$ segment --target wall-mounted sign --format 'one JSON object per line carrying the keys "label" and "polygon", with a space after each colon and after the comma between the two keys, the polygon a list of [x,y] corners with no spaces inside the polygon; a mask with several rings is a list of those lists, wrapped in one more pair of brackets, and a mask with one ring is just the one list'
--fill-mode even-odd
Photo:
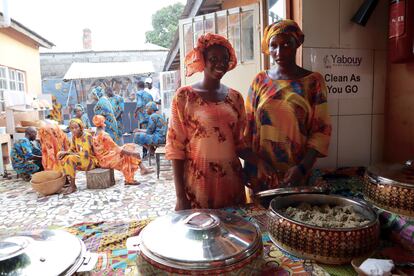
{"label": "wall-mounted sign", "polygon": [[373,52],[369,50],[341,49],[330,49],[312,48],[310,52],[311,70],[321,73],[326,83],[328,90],[328,98],[368,98],[372,96],[373,84]]}

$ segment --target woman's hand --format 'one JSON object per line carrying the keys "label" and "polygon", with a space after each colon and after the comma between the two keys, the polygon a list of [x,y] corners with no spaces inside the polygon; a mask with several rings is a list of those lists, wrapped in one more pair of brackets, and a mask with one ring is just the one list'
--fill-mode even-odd
{"label": "woman's hand", "polygon": [[297,165],[292,167],[288,170],[287,171],[284,176],[283,183],[284,186],[300,186],[303,181],[306,175],[304,175]]}
{"label": "woman's hand", "polygon": [[271,189],[271,188],[279,186],[279,181],[277,173],[278,171],[277,169],[273,167],[273,166],[263,159],[259,159],[259,167],[262,169],[263,173],[261,177],[260,176],[260,181],[263,182],[267,183],[267,189]]}
{"label": "woman's hand", "polygon": [[184,197],[177,198],[175,209],[175,211],[185,210],[187,209],[191,209],[191,204],[189,200],[188,200],[186,196],[182,196]]}
{"label": "woman's hand", "polygon": [[62,160],[64,157],[65,156],[69,154],[69,152],[65,151],[60,151],[59,153],[58,151],[57,158],[60,160]]}

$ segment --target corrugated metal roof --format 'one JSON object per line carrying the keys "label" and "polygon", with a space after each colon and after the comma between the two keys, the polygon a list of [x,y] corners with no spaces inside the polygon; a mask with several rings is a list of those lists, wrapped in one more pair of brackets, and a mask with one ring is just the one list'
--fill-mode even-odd
{"label": "corrugated metal roof", "polygon": [[133,52],[144,51],[142,52],[151,51],[169,51],[169,49],[155,44],[149,43],[146,43],[138,45],[119,45],[115,47],[108,48],[107,46],[103,45],[99,47],[92,46],[93,49],[73,49],[62,47],[54,47],[51,49],[41,49],[39,53],[44,54],[77,53],[88,53],[111,52]]}
{"label": "corrugated metal roof", "polygon": [[142,74],[155,72],[153,65],[151,61],[142,61],[138,62],[119,62],[97,63],[80,63],[76,62],[72,63],[70,67],[66,73],[64,77],[64,81],[77,79],[81,79],[100,78],[122,76]]}

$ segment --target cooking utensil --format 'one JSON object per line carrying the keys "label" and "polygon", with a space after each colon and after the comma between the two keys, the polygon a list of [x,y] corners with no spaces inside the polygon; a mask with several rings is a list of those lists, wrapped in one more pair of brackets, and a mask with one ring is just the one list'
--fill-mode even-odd
{"label": "cooking utensil", "polygon": [[[378,216],[374,210],[365,202],[361,200],[347,198],[339,196],[318,194],[291,194],[293,195],[280,196],[276,197],[271,201],[268,212],[268,217],[267,228],[270,234],[272,241],[279,247],[296,256],[302,258],[315,260],[322,263],[333,264],[341,264],[348,263],[354,258],[370,255],[377,246],[379,241],[379,225]],[[327,228],[314,226],[301,222],[297,221],[285,216],[281,210],[290,207],[296,207],[301,203],[308,203],[314,205],[347,206],[351,205],[354,211],[362,215],[369,220],[368,224],[359,227],[349,228]]]}
{"label": "cooking utensil", "polygon": [[380,208],[393,213],[411,218],[414,218],[414,175],[413,162],[410,160],[403,164],[386,164],[384,163],[371,166],[367,169],[364,178],[364,186],[363,191],[365,199],[374,205]]}
{"label": "cooking utensil", "polygon": [[40,230],[42,231],[24,232],[16,236],[7,238],[0,242],[0,271],[0,275],[67,275],[71,275],[76,272],[79,267],[83,264],[86,252],[86,248],[83,242],[75,236],[62,230]]}
{"label": "cooking utensil", "polygon": [[205,275],[203,274],[220,274],[241,269],[247,264],[258,260],[262,252],[261,234],[256,226],[240,217],[223,211],[215,210],[184,210],[158,218],[146,226],[141,232],[137,243],[140,251],[137,261],[140,268],[150,265],[160,270],[172,273]]}
{"label": "cooking utensil", "polygon": [[265,208],[269,208],[269,205],[272,199],[277,196],[293,194],[308,193],[310,194],[315,193],[327,193],[329,192],[328,188],[324,187],[301,186],[296,186],[298,187],[289,187],[272,189],[259,192],[254,195],[254,199]]}

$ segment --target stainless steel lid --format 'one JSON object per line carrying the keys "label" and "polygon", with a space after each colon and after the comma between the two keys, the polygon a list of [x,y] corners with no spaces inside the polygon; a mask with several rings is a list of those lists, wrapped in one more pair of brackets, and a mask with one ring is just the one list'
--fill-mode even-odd
{"label": "stainless steel lid", "polygon": [[3,246],[0,247],[0,275],[70,275],[76,271],[78,267],[82,262],[81,258],[86,250],[82,241],[75,236],[67,232],[60,230],[45,230],[41,231],[25,232],[15,236],[4,239],[0,242]]}
{"label": "stainless steel lid", "polygon": [[408,161],[404,164],[389,164],[383,163],[374,165],[367,168],[366,174],[370,181],[378,184],[389,185],[396,185],[405,187],[410,188],[414,188],[414,170],[412,161]]}
{"label": "stainless steel lid", "polygon": [[171,267],[189,270],[206,269],[216,269],[234,264],[249,257],[262,247],[261,235],[257,227],[251,223],[238,216],[223,211],[215,210],[185,210],[183,211],[175,212],[166,216],[158,218],[145,227],[140,235],[141,239],[140,250],[147,257],[163,265]]}

